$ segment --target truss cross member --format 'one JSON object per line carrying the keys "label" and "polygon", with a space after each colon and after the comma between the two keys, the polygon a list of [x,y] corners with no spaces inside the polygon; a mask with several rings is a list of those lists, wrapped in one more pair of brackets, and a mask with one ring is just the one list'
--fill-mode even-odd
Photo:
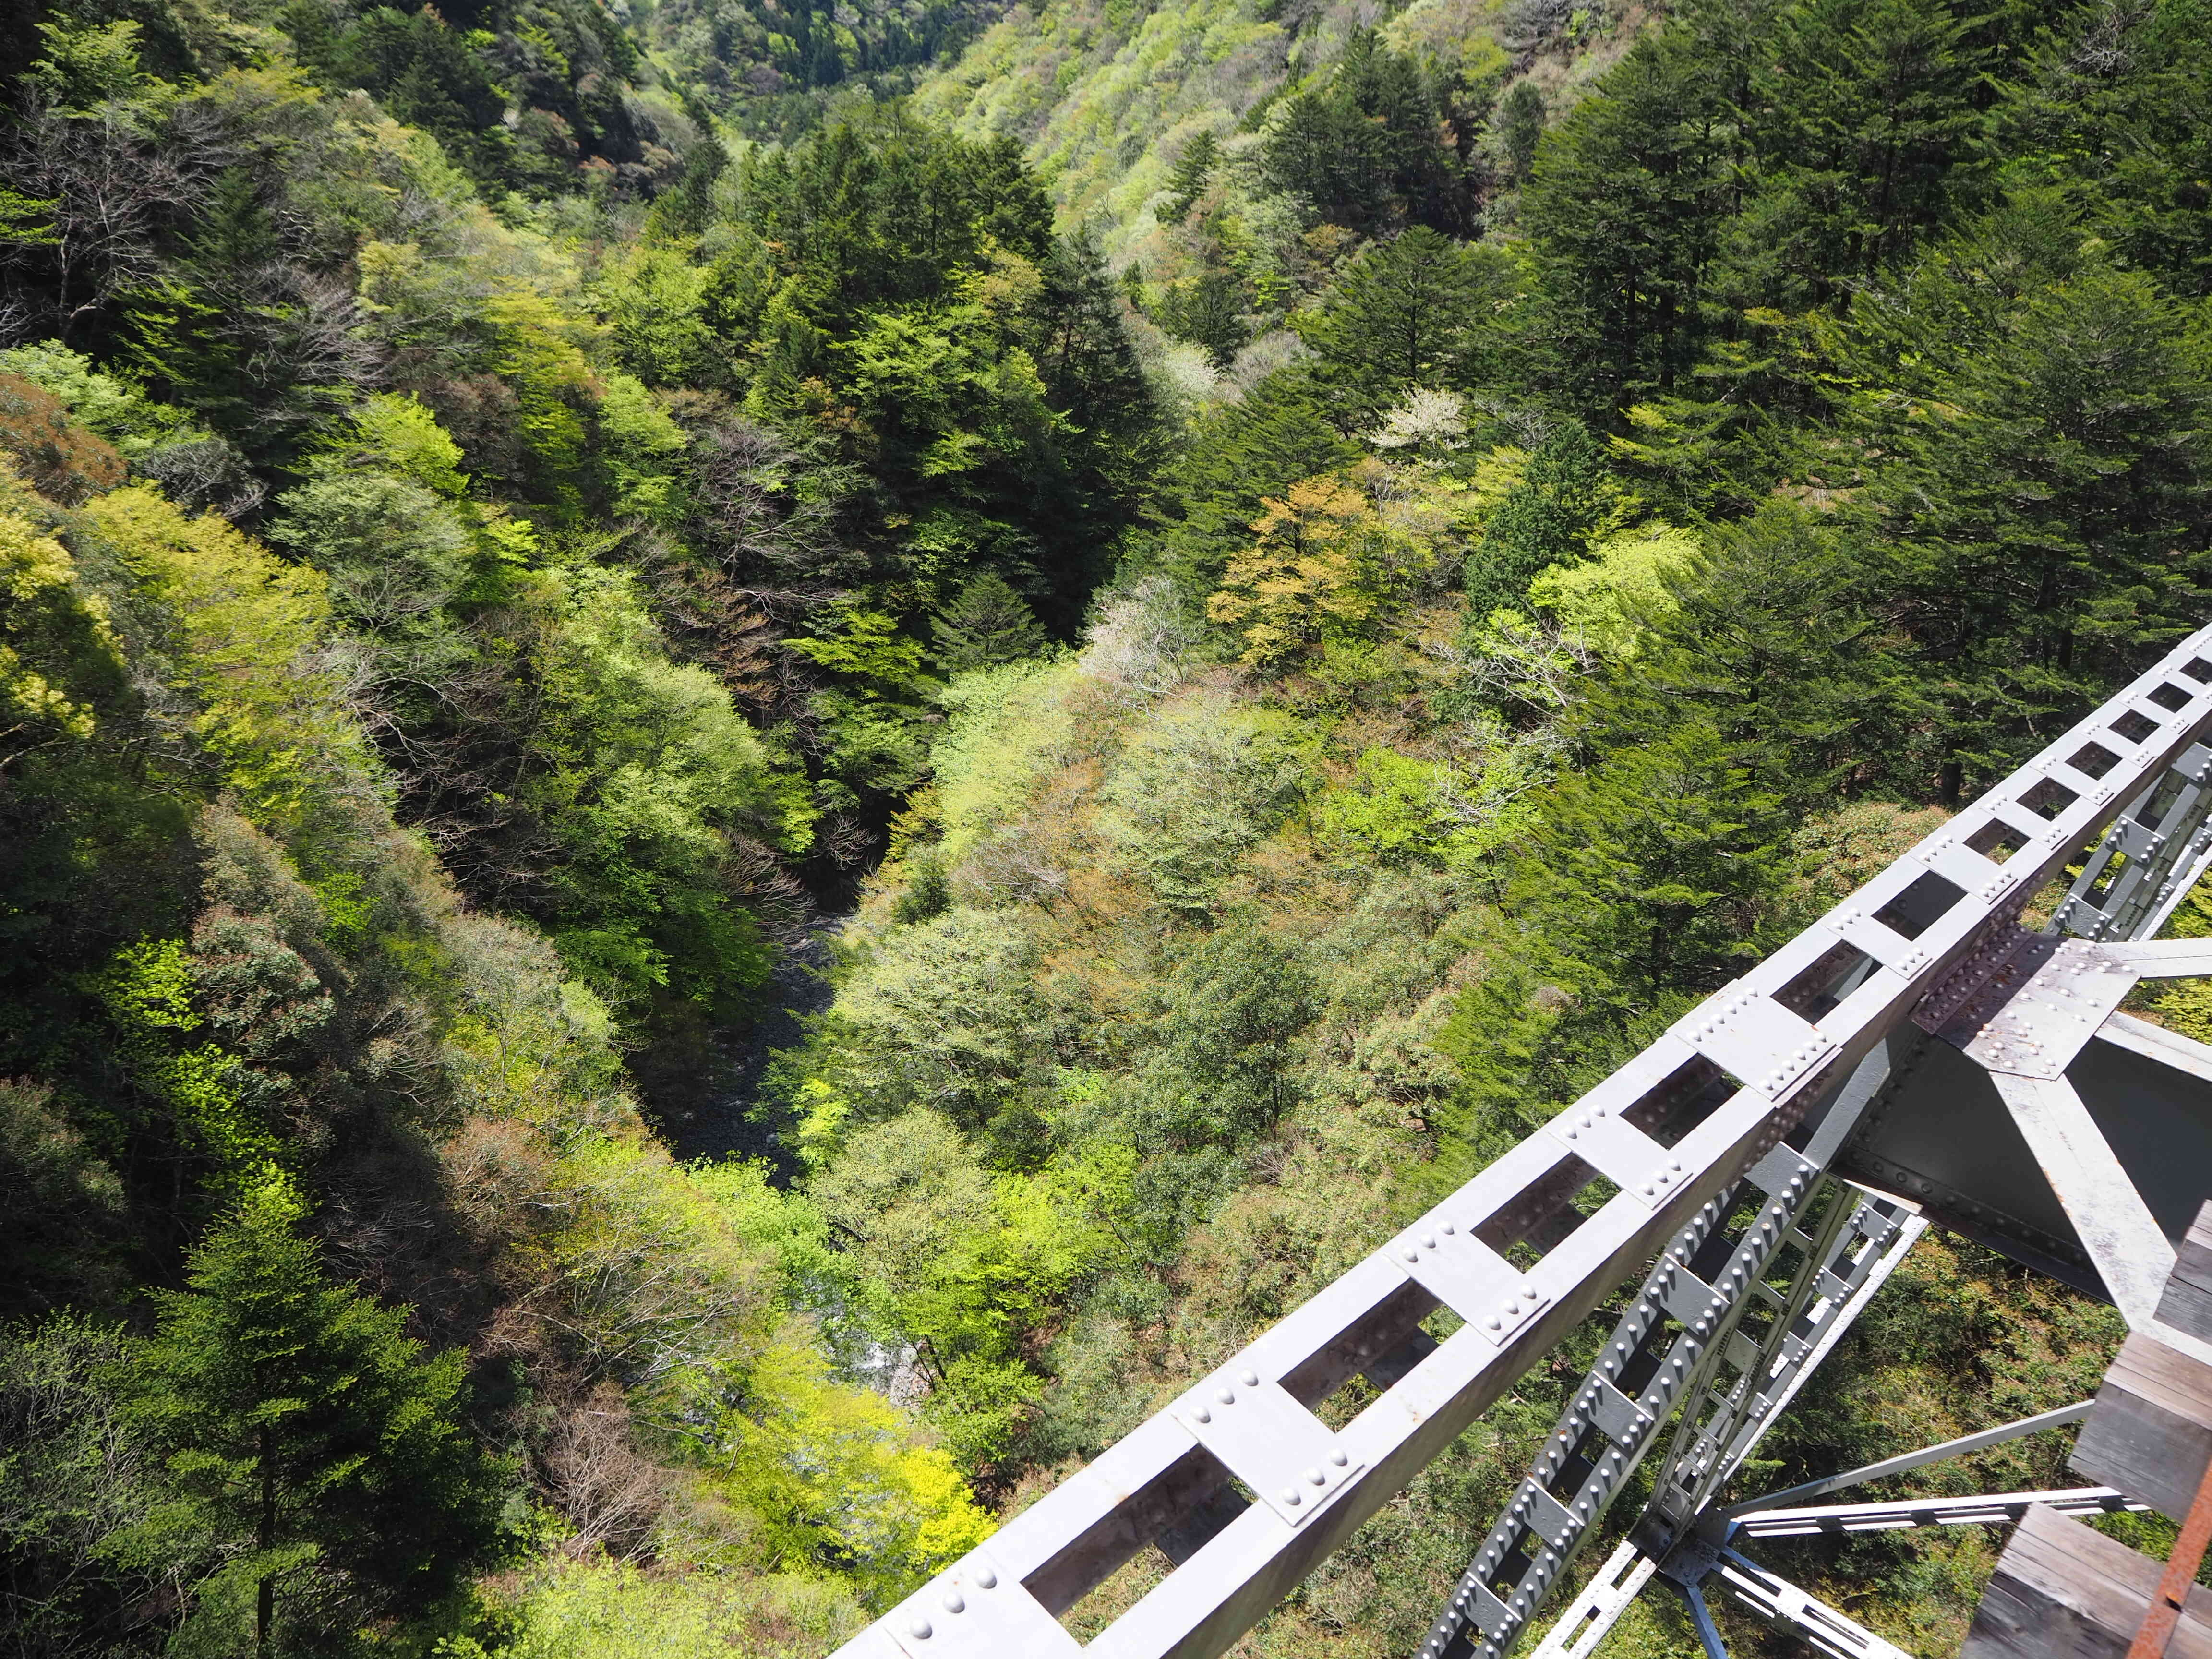
{"label": "truss cross member", "polygon": [[1720,1563],[1707,1577],[1731,1599],[1771,1626],[1801,1638],[1828,1659],[1911,1659],[1911,1656],[1803,1589],[1730,1550],[1723,1550]]}
{"label": "truss cross member", "polygon": [[1605,1565],[1564,1611],[1531,1654],[1530,1659],[1587,1659],[1657,1569],[1655,1560],[1626,1539],[1612,1553]]}
{"label": "truss cross member", "polygon": [[2048,1079],[1991,1073],[2000,1094],[2130,1329],[2143,1329],[2154,1321],[2158,1300],[2175,1261],[2174,1250],[2071,1083],[2063,1077]]}
{"label": "truss cross member", "polygon": [[2109,1486],[2089,1487],[1967,1496],[1923,1498],[1887,1502],[1763,1510],[1737,1522],[1735,1536],[1752,1538],[1794,1536],[1916,1528],[1927,1525],[2005,1524],[2017,1522],[2030,1507],[2046,1508],[2063,1516],[2146,1510],[2150,1505],[2132,1501],[2118,1490]]}
{"label": "truss cross member", "polygon": [[2087,1417],[2094,1401],[2084,1401],[1965,1436],[1912,1452],[1739,1503],[1717,1511],[1722,1517],[1733,1518],[1790,1504],[1969,1453],[2048,1429],[2077,1422]]}
{"label": "truss cross member", "polygon": [[1698,1583],[1690,1583],[1679,1586],[1707,1659],[1730,1659]]}

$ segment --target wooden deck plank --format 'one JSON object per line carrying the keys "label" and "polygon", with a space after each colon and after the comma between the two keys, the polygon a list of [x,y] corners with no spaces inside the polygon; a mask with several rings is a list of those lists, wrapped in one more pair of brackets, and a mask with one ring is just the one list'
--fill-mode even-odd
{"label": "wooden deck plank", "polygon": [[2185,1515],[2212,1460],[2212,1369],[2141,1333],[2129,1335],[2109,1370],[2069,1461],[2071,1467],[2098,1483],[2112,1486],[2178,1521]]}
{"label": "wooden deck plank", "polygon": [[[2140,1626],[2158,1586],[2161,1565],[2070,1519],[2034,1508],[2025,1515],[1997,1564],[1960,1653],[1960,1659],[2122,1659]],[[2212,1659],[2212,1591],[2193,1587],[2166,1650],[2166,1659]]]}
{"label": "wooden deck plank", "polygon": [[2176,1266],[2160,1301],[2156,1316],[2162,1322],[2200,1340],[2212,1340],[2212,1202],[2201,1208],[2178,1249]]}

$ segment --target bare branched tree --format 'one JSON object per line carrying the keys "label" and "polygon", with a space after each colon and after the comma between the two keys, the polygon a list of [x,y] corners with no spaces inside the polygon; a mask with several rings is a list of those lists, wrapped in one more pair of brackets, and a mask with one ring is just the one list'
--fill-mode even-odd
{"label": "bare branched tree", "polygon": [[29,331],[51,332],[67,337],[74,325],[127,290],[153,282],[162,271],[155,240],[161,226],[195,203],[225,157],[213,140],[153,146],[117,112],[95,117],[68,117],[35,107],[23,112],[0,145],[0,174],[20,194],[46,204],[47,236],[0,245],[0,261],[51,279],[18,299],[35,313]]}
{"label": "bare branched tree", "polygon": [[649,1550],[653,1528],[667,1496],[668,1474],[636,1452],[630,1434],[630,1413],[619,1387],[604,1381],[588,1395],[562,1412],[539,1453],[538,1461],[549,1496],[576,1530],[567,1546],[573,1553],[586,1558],[603,1553],[623,1560],[636,1560]]}

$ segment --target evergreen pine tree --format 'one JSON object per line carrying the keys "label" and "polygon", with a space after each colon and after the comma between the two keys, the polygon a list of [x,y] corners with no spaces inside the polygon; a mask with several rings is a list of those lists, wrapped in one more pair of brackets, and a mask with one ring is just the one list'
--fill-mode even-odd
{"label": "evergreen pine tree", "polygon": [[1462,387],[1478,378],[1483,327],[1512,286],[1511,267],[1492,250],[1460,245],[1425,228],[1417,227],[1363,253],[1342,275],[1327,307],[1299,318],[1299,332],[1319,360],[1319,374],[1334,392],[1355,394],[1343,414],[1356,431],[1412,386]]}
{"label": "evergreen pine tree", "polygon": [[1181,223],[1207,187],[1219,159],[1219,145],[1212,131],[1202,131],[1188,144],[1170,173],[1168,186],[1170,197],[1160,216],[1161,223]]}
{"label": "evergreen pine tree", "polygon": [[1741,119],[1758,162],[1744,170],[1753,188],[1727,234],[1716,285],[1736,308],[1765,305],[1793,312],[1830,303],[1857,276],[1881,267],[1942,222],[1985,157],[1990,60],[1972,37],[1989,21],[1914,0],[1819,0],[1781,12],[1753,70]]}
{"label": "evergreen pine tree", "polygon": [[1541,91],[1528,79],[1517,81],[1501,102],[1494,123],[1511,178],[1516,182],[1527,179],[1546,125],[1547,107]]}
{"label": "evergreen pine tree", "polygon": [[987,571],[968,580],[952,601],[931,617],[933,665],[947,676],[1037,655],[1049,647],[1050,638],[1020,595],[998,574]]}
{"label": "evergreen pine tree", "polygon": [[1522,198],[1522,217],[1543,264],[1546,327],[1565,392],[1601,419],[1686,378],[1706,337],[1701,309],[1705,275],[1737,188],[1735,130],[1724,118],[1738,88],[1735,67],[1701,50],[1687,30],[1676,29],[1643,40],[1547,137]]}
{"label": "evergreen pine tree", "polygon": [[1522,605],[1531,579],[1551,564],[1577,562],[1587,555],[1594,538],[1618,524],[1623,491],[1607,465],[1605,451],[1579,422],[1568,421],[1549,436],[1532,453],[1521,482],[1492,514],[1480,544],[1468,562],[1465,579],[1473,617],[1481,618],[1495,607]]}
{"label": "evergreen pine tree", "polygon": [[151,1522],[114,1540],[119,1553],[145,1553],[194,1539],[222,1562],[198,1587],[191,1626],[208,1651],[229,1651],[249,1632],[257,1656],[325,1650],[330,1638],[382,1614],[418,1615],[483,1556],[495,1537],[496,1470],[459,1421],[465,1384],[458,1350],[428,1358],[404,1331],[405,1315],[328,1280],[313,1243],[297,1233],[305,1208],[289,1179],[271,1168],[251,1182],[189,1258],[188,1290],[162,1296],[159,1333],[139,1356],[137,1412],[164,1454],[172,1499]]}

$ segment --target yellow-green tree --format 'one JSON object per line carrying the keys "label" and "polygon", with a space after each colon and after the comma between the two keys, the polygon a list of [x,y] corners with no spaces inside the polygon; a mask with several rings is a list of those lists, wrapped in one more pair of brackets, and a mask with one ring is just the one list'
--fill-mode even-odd
{"label": "yellow-green tree", "polygon": [[1263,497],[1263,514],[1250,525],[1254,541],[1233,558],[1206,607],[1210,619],[1232,627],[1243,641],[1243,662],[1267,669],[1282,668],[1329,638],[1355,634],[1375,616],[1389,592],[1394,569],[1407,562],[1409,550],[1359,488],[1338,475],[1324,474],[1298,481],[1280,498]]}

